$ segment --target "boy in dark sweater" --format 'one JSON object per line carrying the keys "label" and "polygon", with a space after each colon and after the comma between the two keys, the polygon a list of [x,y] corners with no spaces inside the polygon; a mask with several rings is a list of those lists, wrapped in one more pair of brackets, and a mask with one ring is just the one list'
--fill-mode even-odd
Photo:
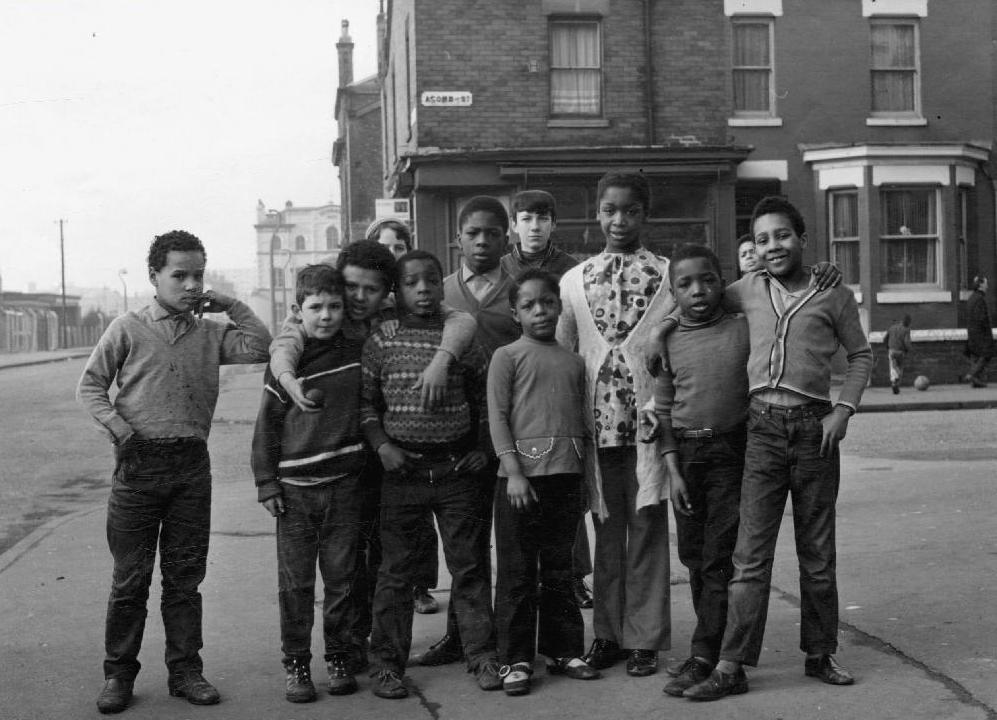
{"label": "boy in dark sweater", "polygon": [[308,703],[317,697],[310,673],[316,559],[324,584],[323,629],[330,693],[337,695],[355,692],[357,685],[348,662],[356,643],[351,633],[352,607],[350,592],[360,534],[361,474],[368,459],[359,421],[362,338],[342,333],[345,310],[345,286],[341,273],[323,264],[306,266],[297,273],[294,311],[306,339],[296,372],[319,411],[306,413],[296,406],[268,369],[253,439],[252,466],[260,502],[277,519],[278,591],[287,701]]}
{"label": "boy in dark sweater", "polygon": [[491,582],[486,547],[490,525],[479,516],[482,477],[478,473],[487,463],[488,440],[484,393],[487,358],[476,343],[449,367],[445,400],[436,411],[425,410],[411,381],[432,361],[442,333],[443,278],[439,261],[431,254],[416,249],[398,260],[399,286],[397,298],[401,326],[390,340],[381,329],[375,332],[363,347],[363,430],[384,467],[380,521],[383,555],[374,598],[371,649],[380,668],[373,692],[383,698],[404,698],[409,693],[402,680],[411,647],[413,607],[412,587],[420,550],[410,540],[424,522],[427,509],[435,513],[447,564],[453,579],[451,603],[455,608],[464,655],[482,690],[500,690],[491,604]]}
{"label": "boy in dark sweater", "polygon": [[679,326],[666,338],[662,366],[656,380],[654,412],[645,418],[649,427],[658,429],[645,435],[645,441],[658,434],[669,475],[679,559],[688,568],[693,605],[697,620],[691,643],[691,652],[677,676],[665,684],[664,693],[680,697],[685,689],[707,678],[718,659],[727,615],[727,584],[732,574],[732,555],[737,535],[741,478],[744,465],[745,429],[748,401],[746,368],[749,350],[748,326],[744,316],[727,313],[723,308],[724,285],[718,257],[708,247],[688,243],[675,249],[669,267],[671,286],[679,308]]}

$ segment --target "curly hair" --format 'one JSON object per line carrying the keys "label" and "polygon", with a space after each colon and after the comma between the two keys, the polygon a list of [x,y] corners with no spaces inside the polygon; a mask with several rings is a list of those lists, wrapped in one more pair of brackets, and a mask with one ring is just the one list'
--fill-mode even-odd
{"label": "curly hair", "polygon": [[180,230],[174,230],[155,237],[149,248],[147,259],[148,268],[157,272],[167,264],[168,252],[173,251],[183,252],[198,251],[207,257],[205,249],[200,239],[196,236],[186,231]]}
{"label": "curly hair", "polygon": [[646,216],[650,213],[651,198],[650,185],[646,176],[640,172],[609,171],[602,176],[597,184],[596,201],[600,202],[607,189],[611,187],[630,189],[642,207]]}
{"label": "curly hair", "polygon": [[336,269],[342,272],[347,265],[377,272],[381,275],[385,288],[389,292],[395,288],[397,283],[397,267],[395,259],[387,247],[374,240],[359,240],[349,244],[342,249],[336,261]]}

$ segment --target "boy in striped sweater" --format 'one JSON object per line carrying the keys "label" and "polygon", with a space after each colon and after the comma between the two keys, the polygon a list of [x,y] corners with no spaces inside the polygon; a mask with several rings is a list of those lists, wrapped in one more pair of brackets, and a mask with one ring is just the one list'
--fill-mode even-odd
{"label": "boy in striped sweater", "polygon": [[324,584],[323,634],[331,695],[351,694],[358,687],[349,666],[350,653],[357,651],[351,628],[353,613],[350,589],[360,536],[361,472],[369,460],[360,426],[360,399],[362,338],[344,334],[341,328],[345,312],[345,284],[340,272],[322,263],[300,269],[296,282],[294,314],[300,321],[306,342],[295,374],[302,379],[304,389],[320,408],[315,413],[300,410],[267,368],[264,391],[253,437],[252,464],[259,500],[276,520],[281,634],[286,676],[286,699],[291,702],[311,702],[317,697],[310,670],[316,560]]}
{"label": "boy in striped sweater", "polygon": [[413,607],[412,588],[420,550],[411,540],[429,511],[435,513],[449,571],[453,579],[451,601],[455,606],[463,652],[482,690],[500,690],[491,604],[491,585],[486,542],[481,537],[491,529],[478,512],[483,483],[479,472],[489,460],[484,448],[489,448],[484,389],[487,359],[476,341],[448,369],[445,398],[435,411],[425,409],[412,382],[432,360],[443,333],[443,274],[439,261],[426,251],[414,250],[398,259],[399,288],[397,294],[400,328],[390,340],[381,328],[366,341],[363,354],[362,424],[370,446],[376,451],[384,468],[381,502],[382,559],[374,598],[371,649],[380,670],[373,691],[382,698],[404,698],[409,693],[402,680],[411,647]]}

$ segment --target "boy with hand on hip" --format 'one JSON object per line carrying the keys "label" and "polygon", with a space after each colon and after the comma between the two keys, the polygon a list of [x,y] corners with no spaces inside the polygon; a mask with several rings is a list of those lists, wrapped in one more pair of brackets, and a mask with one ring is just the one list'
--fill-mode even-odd
{"label": "boy with hand on hip", "polygon": [[668,518],[664,501],[669,496],[665,468],[655,446],[637,441],[638,410],[653,397],[654,380],[649,370],[648,345],[641,343],[674,306],[668,290],[668,261],[654,255],[640,245],[640,232],[650,206],[649,181],[640,173],[607,172],[597,186],[598,220],[606,239],[606,250],[569,270],[561,280],[562,311],[556,337],[566,348],[578,351],[586,363],[586,411],[593,420],[596,450],[589,477],[589,497],[595,522],[594,625],[595,638],[584,660],[595,669],[607,668],[626,656],[628,675],[647,676],[657,672],[658,651],[669,648],[670,636]]}
{"label": "boy with hand on hip", "polygon": [[500,466],[495,502],[495,525],[497,566],[496,625],[504,691],[510,695],[528,694],[536,650],[549,657],[548,672],[578,679],[595,679],[600,674],[582,659],[585,626],[571,590],[573,536],[582,513],[582,472],[585,435],[584,394],[584,363],[580,357],[559,345],[554,338],[561,305],[558,284],[552,275],[532,268],[522,273],[508,296],[513,313],[524,333],[520,339],[495,351],[489,367],[488,384],[489,428]]}
{"label": "boy with hand on hip", "polygon": [[[206,441],[219,392],[219,365],[266,362],[270,336],[262,322],[240,301],[202,288],[206,256],[202,241],[188,232],[175,230],[156,237],[148,252],[149,278],[157,293],[152,304],[114,319],[90,355],[77,389],[77,397],[110,437],[115,449],[115,465],[107,518],[107,537],[115,566],[105,625],[105,685],[96,702],[100,713],[117,713],[129,706],[140,665],[138,658],[145,625],[146,607],[158,546],[163,589],[161,608],[166,637],[166,658],[169,693],[200,705],[219,703],[219,692],[202,676],[202,599],[198,588],[205,575],[210,526],[211,473]],[[232,321],[227,323],[200,317],[201,312],[225,312]],[[118,391],[112,403],[107,392],[116,383]]]}
{"label": "boy with hand on hip", "polygon": [[476,342],[448,369],[447,393],[439,410],[427,411],[418,401],[418,392],[410,382],[433,359],[442,331],[443,274],[439,261],[426,251],[415,250],[398,259],[399,289],[397,295],[400,327],[391,339],[379,329],[365,343],[363,357],[362,425],[369,443],[384,465],[380,518],[383,555],[374,598],[371,648],[379,667],[373,692],[380,697],[394,699],[408,696],[403,679],[411,645],[413,609],[412,592],[420,550],[411,539],[424,523],[427,510],[435,514],[453,584],[451,596],[468,665],[482,690],[500,690],[491,604],[491,581],[486,547],[490,526],[479,514],[482,481],[478,473],[488,463],[488,440],[483,387],[488,360]]}
{"label": "boy with hand on hip", "polygon": [[252,464],[259,500],[277,521],[278,596],[283,657],[286,679],[285,698],[291,702],[311,702],[317,697],[310,670],[312,629],[314,617],[316,560],[324,582],[323,633],[330,695],[350,694],[358,688],[349,661],[358,641],[352,636],[353,601],[350,595],[360,536],[361,474],[369,459],[359,421],[362,338],[346,336],[341,329],[345,313],[345,287],[342,274],[327,265],[320,264],[303,267],[297,274],[293,310],[307,339],[296,372],[312,397],[324,398],[317,412],[303,412],[291,401],[268,369],[253,439]]}
{"label": "boy with hand on hip", "polygon": [[723,307],[724,285],[719,260],[709,247],[688,243],[674,250],[669,267],[671,287],[679,308],[679,326],[666,338],[662,366],[656,382],[654,411],[644,411],[651,438],[659,434],[668,471],[680,561],[688,568],[693,605],[697,620],[691,643],[691,654],[663,692],[680,697],[685,689],[707,678],[718,660],[727,614],[727,586],[732,574],[732,555],[737,534],[741,481],[744,464],[745,429],[748,401],[746,365],[749,351],[748,327],[744,316],[727,313]]}
{"label": "boy with hand on hip", "polygon": [[[765,628],[775,547],[787,497],[792,496],[796,547],[800,570],[801,606],[801,648],[806,654],[804,673],[834,686],[854,683],[851,674],[836,661],[838,622],[835,533],[835,509],[840,477],[839,443],[845,436],[849,420],[858,406],[872,366],[872,352],[860,323],[855,295],[842,285],[822,292],[803,264],[802,253],[807,241],[805,223],[797,208],[783,198],[767,197],[756,205],[751,221],[762,272],[749,274],[727,289],[728,304],[744,311],[750,335],[748,437],[741,493],[740,524],[733,558],[734,574],[728,588],[728,615],[719,661],[709,677],[684,691],[685,698],[711,700],[749,691],[743,665],[757,665]],[[846,351],[848,364],[844,384],[833,405],[830,399],[831,359],[840,346]]]}

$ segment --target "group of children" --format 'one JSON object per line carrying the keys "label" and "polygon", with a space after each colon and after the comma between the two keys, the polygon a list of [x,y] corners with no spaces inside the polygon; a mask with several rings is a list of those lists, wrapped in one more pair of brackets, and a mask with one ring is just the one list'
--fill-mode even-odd
{"label": "group of children", "polygon": [[[330,264],[307,266],[297,276],[293,315],[272,345],[253,441],[252,464],[259,500],[277,522],[278,594],[287,700],[302,703],[317,698],[310,668],[316,564],[323,579],[322,625],[330,694],[356,692],[356,674],[374,662],[372,691],[381,698],[405,698],[416,587],[433,587],[425,569],[438,532],[452,580],[446,633],[415,661],[430,666],[464,659],[481,689],[529,694],[536,653],[546,656],[546,672],[588,681],[623,659],[630,676],[652,675],[671,640],[667,498],[673,502],[680,561],[688,568],[697,620],[689,657],[664,687],[666,693],[705,701],[748,690],[742,666],[758,663],[775,543],[787,494],[792,494],[801,574],[801,638],[806,673],[834,685],[853,682],[837,661],[837,600],[834,559],[834,507],[838,485],[838,446],[861,396],[872,362],[852,294],[826,277],[812,277],[801,261],[806,229],[796,208],[777,197],[761,201],[751,221],[760,269],[725,288],[717,255],[702,245],[682,245],[668,262],[642,247],[639,238],[650,207],[649,184],[643,174],[610,172],[597,184],[598,220],[606,241],[604,252],[578,263],[548,243],[556,222],[555,199],[543,191],[525,191],[511,201],[519,244],[506,256],[510,218],[500,200],[482,195],[467,201],[458,218],[461,267],[446,278],[438,258],[425,251],[388,247],[400,234],[352,243]],[[210,486],[206,466],[174,478],[194,442],[201,452],[216,394],[219,362],[259,362],[269,339],[260,322],[236,300],[202,293],[204,251],[198,245],[169,245],[162,263],[150,253],[150,276],[158,290],[156,305],[113,322],[88,363],[78,394],[113,437],[118,458],[108,524],[116,577],[108,609],[106,683],[97,703],[101,712],[119,712],[130,700],[156,542],[134,536],[113,510],[126,497],[153,534],[162,525],[160,554],[171,552],[168,529],[186,496]],[[218,702],[218,692],[200,675],[200,613],[173,622],[163,590],[171,692],[196,703]],[[197,329],[198,352],[186,361],[210,390],[194,426],[161,355],[185,336],[174,325]],[[593,642],[585,652],[583,619],[574,596],[576,536],[587,506],[595,518]],[[848,355],[846,383],[834,405],[829,398],[830,360],[840,344]],[[203,553],[181,591],[192,606],[203,576]],[[191,313],[201,309],[226,311],[235,324],[221,325]],[[133,384],[158,395],[152,408],[138,402]],[[493,519],[497,570],[493,606],[490,543]],[[122,389],[112,405],[106,393],[116,375]],[[136,339],[143,322],[164,337]],[[147,512],[153,502],[164,508],[151,524]],[[184,301],[165,293],[164,275]],[[149,414],[169,417],[170,422],[144,421]]]}

